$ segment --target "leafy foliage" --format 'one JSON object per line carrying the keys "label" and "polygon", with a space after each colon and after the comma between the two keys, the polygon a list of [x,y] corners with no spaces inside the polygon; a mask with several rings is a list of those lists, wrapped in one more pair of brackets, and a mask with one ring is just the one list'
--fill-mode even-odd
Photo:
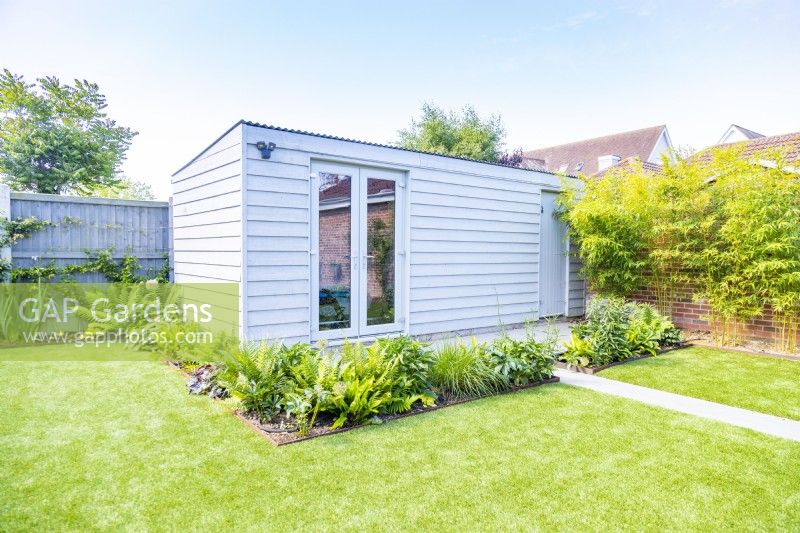
{"label": "leafy foliage", "polygon": [[40,323],[36,321],[29,322],[24,320],[20,320],[20,310],[23,303],[27,298],[33,298],[37,301],[44,301],[48,296],[47,287],[43,287],[41,284],[31,285],[20,290],[19,287],[6,283],[0,283],[0,341],[6,341],[13,345],[26,342],[26,336],[34,333],[39,329]]}
{"label": "leafy foliage", "polygon": [[84,80],[75,80],[74,86],[63,84],[54,76],[37,79],[38,86],[26,83],[22,77],[5,70],[0,74],[0,174],[8,185],[15,190],[54,194],[73,193],[84,195],[91,194],[98,187],[114,187],[120,183],[117,171],[136,133],[128,128],[119,126],[105,114],[106,100],[97,85]]}
{"label": "leafy foliage", "polygon": [[432,405],[436,397],[429,391],[424,373],[432,362],[427,347],[409,338],[401,337],[396,339],[382,339],[368,347],[347,342],[342,346],[337,381],[333,388],[328,409],[336,418],[332,426],[334,429],[347,423],[360,424],[370,421],[379,421],[373,417],[379,414],[404,412],[410,410],[414,403],[419,401],[424,405]]}
{"label": "leafy foliage", "polygon": [[162,265],[158,271],[151,269],[144,276],[140,274],[142,269],[136,256],[131,254],[126,254],[119,262],[113,258],[113,248],[86,253],[90,256],[90,260],[80,264],[70,264],[58,267],[54,259],[44,264],[39,264],[29,267],[15,267],[10,269],[11,282],[38,282],[50,280],[71,281],[75,275],[97,272],[104,275],[107,281],[113,283],[139,283],[153,278],[162,284],[168,282],[171,269],[168,254],[163,255]]}
{"label": "leafy foliage", "polygon": [[566,343],[566,351],[562,357],[568,363],[575,366],[598,366],[625,360],[633,356],[649,354],[654,356],[662,347],[680,343],[680,334],[669,319],[663,316],[650,305],[628,302],[620,298],[593,298],[588,307],[586,320],[573,328],[571,339]]}
{"label": "leafy foliage", "polygon": [[386,359],[379,348],[372,346],[368,348],[361,344],[345,342],[341,350],[341,357],[338,368],[337,381],[331,392],[328,409],[335,417],[332,428],[336,429],[348,422],[355,424],[365,423],[376,415],[387,410],[392,399],[391,393],[394,380],[397,376],[397,366],[396,361]]}
{"label": "leafy foliage", "polygon": [[507,385],[514,385],[519,386],[528,384],[532,382],[552,377],[553,364],[555,360],[555,342],[551,341],[543,343],[536,342],[531,336],[517,341],[505,335],[496,339],[490,344],[489,351],[490,362],[494,367],[494,371],[502,376]]}
{"label": "leafy foliage", "polygon": [[398,413],[408,410],[414,402],[419,401],[424,405],[431,405],[435,402],[436,398],[429,376],[430,370],[435,361],[435,355],[430,346],[407,336],[385,337],[377,340],[370,348],[381,352],[384,359],[396,364],[397,372],[392,385],[392,399],[387,409],[389,412]]}
{"label": "leafy foliage", "polygon": [[[258,346],[248,345],[234,348],[225,360],[225,370],[219,374],[219,382],[242,401],[242,407],[265,421],[283,413],[293,419],[300,434],[308,434],[313,428],[319,415],[324,413],[332,419],[332,429],[348,425],[380,422],[379,415],[402,413],[416,406],[433,406],[439,393],[448,399],[462,399],[496,393],[513,385],[519,385],[552,376],[555,343],[537,343],[531,339],[512,341],[515,352],[509,356],[520,360],[526,370],[518,375],[505,374],[495,368],[486,345],[455,343],[434,351],[429,345],[404,336],[379,339],[368,347],[360,343],[347,343],[335,350],[321,344],[316,347],[301,343],[286,347],[279,343]],[[510,344],[503,344],[511,352]],[[271,371],[275,376],[264,376]]]}
{"label": "leafy foliage", "polygon": [[20,218],[15,220],[7,219],[0,219],[0,248],[10,246],[53,224],[49,221],[40,219],[35,216],[30,216],[25,218]]}
{"label": "leafy foliage", "polygon": [[125,176],[120,176],[118,183],[112,186],[106,186],[104,185],[95,187],[91,192],[92,196],[107,198],[134,200],[154,200],[155,196],[150,185],[141,181]]}
{"label": "leafy foliage", "polygon": [[290,383],[287,377],[286,360],[282,345],[275,343],[263,343],[259,345],[246,343],[229,352],[225,362],[225,367],[218,377],[218,382],[242,402],[243,409],[256,414],[263,420],[267,420],[278,414],[285,405],[285,395],[290,389]]}
{"label": "leafy foliage", "polygon": [[[330,350],[324,343],[316,347],[301,343],[287,347],[278,342],[256,348],[247,345],[233,349],[220,379],[234,387],[231,391],[232,395],[242,400],[243,408],[258,415],[263,420],[269,420],[282,411],[293,418],[301,435],[310,433],[320,413],[326,413],[333,418],[332,428],[379,421],[376,415],[408,411],[416,403],[429,406],[435,402],[427,372],[433,363],[433,356],[429,346],[407,337],[380,339],[367,348],[361,343],[345,343],[339,350]],[[267,379],[260,375],[263,370],[276,373],[277,377]]]}
{"label": "leafy foliage", "polygon": [[662,174],[645,173],[640,165],[616,168],[600,177],[586,179],[581,192],[574,188],[563,195],[562,202],[572,238],[578,244],[585,274],[591,289],[601,294],[628,297],[636,290],[649,286],[656,289],[659,312],[670,314],[677,287],[688,285],[694,287],[696,299],[706,300],[711,308],[708,317],[719,344],[735,343],[741,340],[743,323],[762,315],[767,307],[772,309],[781,334],[778,348],[795,351],[800,318],[800,205],[800,185],[795,168],[787,163],[785,150],[769,150],[752,154],[743,153],[743,145],[713,149],[691,157],[664,158]]}
{"label": "leafy foliage", "polygon": [[641,173],[622,174],[614,171],[606,173],[601,179],[584,177],[582,190],[566,187],[560,199],[571,234],[579,248],[585,275],[591,290],[603,294],[621,296],[628,295],[645,284],[649,265],[646,258],[649,231],[652,226],[652,212],[642,200],[650,186],[645,175]]}
{"label": "leafy foliage", "polygon": [[486,161],[497,162],[518,167],[522,162],[521,149],[509,154],[503,152],[505,130],[499,116],[492,116],[487,119],[482,118],[472,106],[465,106],[460,112],[448,111],[427,102],[422,107],[422,115],[419,121],[413,119],[410,127],[399,132],[399,144],[405,148]]}

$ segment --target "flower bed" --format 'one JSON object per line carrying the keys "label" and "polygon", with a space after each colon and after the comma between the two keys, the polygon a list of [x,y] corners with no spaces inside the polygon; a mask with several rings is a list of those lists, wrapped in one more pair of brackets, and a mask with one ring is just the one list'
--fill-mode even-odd
{"label": "flower bed", "polygon": [[669,350],[685,346],[682,340],[680,331],[666,318],[649,305],[625,301],[618,298],[596,298],[591,302],[587,311],[587,319],[572,328],[572,336],[558,366],[590,374],[626,362],[654,356]]}
{"label": "flower bed", "polygon": [[245,344],[231,348],[219,364],[197,366],[191,374],[188,385],[190,392],[221,398],[231,396],[236,402],[233,411],[277,445],[429,411],[487,396],[509,392],[556,381],[553,377],[557,332],[553,329],[545,342],[534,341],[532,333],[520,341],[503,336],[489,343],[456,341],[436,348],[408,337],[381,338],[369,346],[347,342],[336,350],[324,345],[295,344],[287,347],[280,343]]}
{"label": "flower bed", "polygon": [[[487,396],[454,400],[448,400],[442,397],[437,399],[436,403],[430,406],[415,405],[408,411],[403,413],[378,415],[373,423],[369,424],[346,426],[335,429],[331,429],[330,418],[318,420],[316,425],[306,435],[302,435],[289,424],[282,424],[280,420],[275,420],[265,423],[259,420],[257,416],[237,409],[234,414],[273,444],[279,446],[344,432],[407,417],[435,411],[443,408],[479,400]],[[512,386],[507,390],[496,393],[497,396],[525,390],[547,384],[560,382],[560,378],[553,376],[544,379],[519,386]]]}
{"label": "flower bed", "polygon": [[571,370],[577,372],[592,375],[606,369],[638,360],[650,358],[672,351],[692,346],[692,343],[682,343],[679,345],[671,346],[658,351],[655,355],[648,354],[635,356],[623,360],[617,361],[602,365],[590,366],[577,366],[571,365],[562,361],[557,361],[555,364],[556,368]]}

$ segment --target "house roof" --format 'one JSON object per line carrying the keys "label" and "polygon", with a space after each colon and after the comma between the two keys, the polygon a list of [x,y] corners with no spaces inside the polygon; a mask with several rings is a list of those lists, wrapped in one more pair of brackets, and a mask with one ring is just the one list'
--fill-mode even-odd
{"label": "house roof", "polygon": [[365,145],[435,156],[508,168],[518,168],[516,169],[556,174],[554,172],[543,169],[524,166],[518,167],[501,163],[456,156],[435,152],[412,149],[394,145],[378,143],[307,131],[287,128],[254,122],[241,119],[219,136],[210,144],[183,166],[173,173],[173,176],[180,172],[191,164],[210,148],[238,126],[243,125],[283,132],[310,136]]}
{"label": "house roof", "polygon": [[717,144],[722,144],[730,135],[733,131],[737,131],[747,139],[752,139],[761,138],[765,136],[761,134],[732,123],[720,139]]}
{"label": "house roof", "polygon": [[636,163],[641,163],[642,168],[645,173],[657,174],[661,174],[663,170],[662,166],[657,164],[651,163],[647,161],[641,161],[638,156],[631,156],[633,157],[626,158],[622,160],[615,166],[601,171],[594,175],[600,177],[613,168],[625,168],[633,166]]}
{"label": "house roof", "polygon": [[[614,155],[622,159],[638,156],[641,161],[648,161],[661,135],[666,129],[665,124],[646,128],[554,146],[523,152],[523,156],[530,161],[528,165],[542,165],[547,171],[556,172],[566,164],[565,174],[573,175],[581,172],[587,175],[592,175],[598,173],[598,157],[608,155]],[[581,169],[577,167],[582,163]]]}
{"label": "house roof", "polygon": [[743,147],[742,157],[747,157],[759,152],[770,149],[779,148],[786,150],[785,156],[786,162],[796,162],[800,161],[800,132],[791,133],[766,137],[759,137],[754,139],[732,143],[712,146],[697,153],[696,157],[703,159],[710,157],[710,149],[722,147]]}
{"label": "house roof", "polygon": [[[776,148],[784,148],[786,161],[792,163],[800,162],[800,132],[792,133],[767,137],[762,136],[749,140],[716,145],[697,152],[691,157],[701,160],[709,160],[712,156],[712,150],[716,148],[742,147],[742,152],[741,156],[745,158],[766,150]],[[641,161],[642,168],[647,173],[661,174],[663,170],[661,166],[647,161]],[[639,159],[635,156],[621,160],[614,168],[629,167]],[[597,177],[604,175],[610,168],[596,174]]]}

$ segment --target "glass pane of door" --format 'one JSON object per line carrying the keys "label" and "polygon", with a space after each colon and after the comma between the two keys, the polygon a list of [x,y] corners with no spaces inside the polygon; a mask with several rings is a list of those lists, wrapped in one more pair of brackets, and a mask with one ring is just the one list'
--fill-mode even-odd
{"label": "glass pane of door", "polygon": [[351,261],[352,217],[352,193],[353,177],[348,175],[319,172],[319,243],[319,331],[351,328],[352,322],[352,265]]}
{"label": "glass pane of door", "polygon": [[367,196],[366,237],[367,253],[366,284],[367,326],[395,323],[395,225],[395,193],[396,181],[386,179],[368,178],[366,186]]}

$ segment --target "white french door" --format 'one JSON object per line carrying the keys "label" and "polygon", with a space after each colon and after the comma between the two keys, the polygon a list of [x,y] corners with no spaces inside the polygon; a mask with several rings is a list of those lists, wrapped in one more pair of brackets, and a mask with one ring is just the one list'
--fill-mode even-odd
{"label": "white french door", "polygon": [[313,339],[369,336],[402,330],[402,314],[401,305],[404,257],[403,198],[405,174],[397,171],[315,161],[311,169],[312,252],[311,257],[312,289],[311,296],[311,331]]}

